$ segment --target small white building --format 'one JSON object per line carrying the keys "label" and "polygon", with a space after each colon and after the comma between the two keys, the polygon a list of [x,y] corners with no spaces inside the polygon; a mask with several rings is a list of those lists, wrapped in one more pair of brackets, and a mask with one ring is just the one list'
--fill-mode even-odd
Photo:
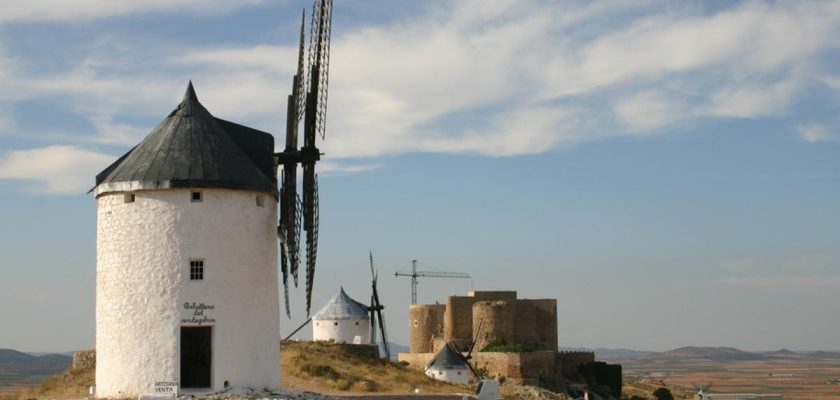
{"label": "small white building", "polygon": [[330,299],[325,306],[312,316],[313,336],[313,341],[333,341],[337,343],[370,344],[370,324],[369,307],[349,297],[345,292],[342,287],[337,294]]}
{"label": "small white building", "polygon": [[133,398],[146,394],[171,394],[177,392],[216,392],[228,387],[277,389],[279,385],[279,305],[277,267],[277,182],[273,162],[274,143],[270,134],[213,117],[199,102],[191,83],[180,105],[140,143],[96,176],[94,191],[97,204],[96,327],[96,397]]}
{"label": "small white building", "polygon": [[469,367],[463,356],[458,353],[447,344],[437,353],[427,365],[425,369],[425,374],[437,380],[462,384],[468,384],[470,371]]}

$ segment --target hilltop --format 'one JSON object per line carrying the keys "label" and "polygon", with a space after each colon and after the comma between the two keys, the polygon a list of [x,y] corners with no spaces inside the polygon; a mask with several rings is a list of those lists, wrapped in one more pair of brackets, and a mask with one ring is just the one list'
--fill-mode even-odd
{"label": "hilltop", "polygon": [[470,387],[441,382],[431,379],[421,372],[400,364],[378,358],[375,352],[365,351],[365,347],[348,345],[337,345],[329,343],[301,341],[287,341],[281,345],[281,383],[286,390],[299,391],[307,391],[331,395],[390,394],[404,394],[413,393],[416,388],[422,394],[462,394],[471,392]]}
{"label": "hilltop", "polygon": [[24,388],[33,386],[50,376],[62,372],[71,366],[72,358],[68,356],[59,354],[33,355],[10,349],[0,349],[0,396],[18,392]]}
{"label": "hilltop", "polygon": [[689,346],[675,349],[658,354],[652,357],[662,359],[678,359],[682,361],[687,361],[693,359],[699,359],[717,361],[736,361],[759,360],[766,358],[763,354],[747,352],[731,347],[703,347]]}
{"label": "hilltop", "polygon": [[[439,399],[457,398],[473,392],[473,387],[442,382],[427,377],[423,372],[392,361],[388,361],[378,358],[376,354],[363,346],[337,345],[320,342],[289,341],[283,343],[281,350],[281,388],[286,391],[316,393],[329,396],[368,398],[384,396],[428,396]],[[94,382],[95,370],[91,369],[70,369],[44,380],[39,386],[25,390],[14,395],[0,396],[2,400],[41,398],[87,398],[89,388]],[[505,384],[501,387],[503,398],[523,400],[569,400],[569,396],[534,387]],[[224,395],[228,398],[249,398],[248,396]]]}
{"label": "hilltop", "polygon": [[575,350],[581,350],[594,351],[599,359],[620,361],[639,362],[668,362],[677,361],[681,362],[706,361],[726,362],[730,361],[793,360],[817,360],[836,359],[840,358],[840,352],[822,351],[815,351],[807,352],[784,349],[773,351],[756,352],[752,351],[746,351],[731,347],[686,346],[662,352],[642,351],[627,349],[611,349],[599,348],[592,350],[585,348],[568,348]]}
{"label": "hilltop", "polygon": [[65,355],[52,353],[41,355],[32,355],[22,352],[10,349],[0,348],[0,365],[53,365],[57,364],[64,365],[65,369],[72,361],[72,357]]}

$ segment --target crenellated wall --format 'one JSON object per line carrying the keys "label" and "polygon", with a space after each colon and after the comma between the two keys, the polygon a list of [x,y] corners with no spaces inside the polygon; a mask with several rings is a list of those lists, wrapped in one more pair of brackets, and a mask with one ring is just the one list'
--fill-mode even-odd
{"label": "crenellated wall", "polygon": [[534,330],[537,334],[538,340],[546,349],[558,351],[558,328],[557,305],[556,299],[531,299],[521,301],[532,303],[536,309],[535,316],[536,320]]}
{"label": "crenellated wall", "polygon": [[556,367],[564,378],[576,378],[578,375],[578,367],[585,364],[591,363],[595,361],[595,356],[594,352],[580,351],[564,351],[560,352],[557,352],[557,356]]}
{"label": "crenellated wall", "polygon": [[72,368],[75,369],[84,369],[95,368],[96,364],[96,350],[78,350],[73,353]]}
{"label": "crenellated wall", "polygon": [[470,291],[467,296],[472,298],[476,301],[505,301],[512,302],[517,299],[517,291]]}
{"label": "crenellated wall", "polygon": [[[422,369],[447,342],[466,353],[475,339],[473,359],[479,367],[486,368],[491,375],[502,376],[519,382],[534,383],[542,377],[552,377],[560,373],[565,377],[576,377],[578,365],[594,361],[594,352],[568,352],[558,353],[558,340],[557,303],[555,299],[517,299],[516,291],[474,291],[465,296],[449,296],[445,305],[411,305],[409,311],[410,353],[399,353],[399,360],[408,362],[412,366]],[[480,352],[486,345],[498,339],[534,346],[539,350],[523,353]]]}
{"label": "crenellated wall", "polygon": [[[445,305],[411,305],[409,312],[409,325],[410,349],[411,353],[432,352],[441,347],[434,344],[436,340],[451,342],[460,350],[466,350],[472,342],[479,324],[483,324],[478,349],[494,340],[502,338],[520,343],[535,344],[539,349],[554,350],[558,349],[556,299],[517,299],[516,291],[475,291],[466,296],[449,296]],[[492,306],[488,303],[499,303]]]}
{"label": "crenellated wall", "polygon": [[555,351],[537,351],[528,353],[516,353],[486,352],[474,353],[473,360],[476,368],[487,370],[487,375],[496,378],[504,377],[506,381],[522,384],[537,384],[541,378],[550,378],[556,374]]}

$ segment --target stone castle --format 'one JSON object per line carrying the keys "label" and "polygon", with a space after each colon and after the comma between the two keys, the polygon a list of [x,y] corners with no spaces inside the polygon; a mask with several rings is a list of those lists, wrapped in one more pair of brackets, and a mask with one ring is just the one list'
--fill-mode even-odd
{"label": "stone castle", "polygon": [[[485,370],[490,375],[524,383],[533,383],[545,378],[559,376],[566,378],[575,378],[579,366],[594,362],[595,358],[593,352],[558,352],[557,305],[555,299],[518,299],[516,291],[474,291],[465,296],[449,296],[444,304],[411,305],[409,311],[410,352],[398,354],[399,360],[421,369],[448,343],[461,353],[473,348],[472,359],[474,366]],[[528,351],[493,351],[488,345],[501,345],[505,343],[520,346]]]}

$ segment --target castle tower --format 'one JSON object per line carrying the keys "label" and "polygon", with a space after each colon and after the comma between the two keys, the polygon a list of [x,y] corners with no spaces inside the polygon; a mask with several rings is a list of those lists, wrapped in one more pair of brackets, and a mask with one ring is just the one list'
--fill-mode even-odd
{"label": "castle tower", "polygon": [[431,304],[425,305],[413,304],[409,306],[409,328],[410,348],[409,352],[414,353],[428,353],[433,352],[434,346],[434,339],[443,339],[443,323],[446,306],[442,304]]}
{"label": "castle tower", "polygon": [[199,102],[191,83],[180,105],[140,143],[99,174],[93,191],[97,199],[96,397],[127,397],[178,390],[182,392],[214,392],[228,387],[273,388],[279,387],[279,306],[277,268],[277,185],[273,162],[273,137],[269,134],[213,117]]}
{"label": "castle tower", "polygon": [[341,287],[339,292],[330,299],[325,306],[312,316],[313,340],[318,341],[332,341],[339,343],[370,344],[370,324],[369,307],[349,297]]}
{"label": "castle tower", "polygon": [[479,351],[489,344],[501,340],[509,342],[513,341],[514,325],[514,309],[511,303],[504,301],[479,301],[474,304],[472,312],[473,330],[475,337],[475,347]]}

